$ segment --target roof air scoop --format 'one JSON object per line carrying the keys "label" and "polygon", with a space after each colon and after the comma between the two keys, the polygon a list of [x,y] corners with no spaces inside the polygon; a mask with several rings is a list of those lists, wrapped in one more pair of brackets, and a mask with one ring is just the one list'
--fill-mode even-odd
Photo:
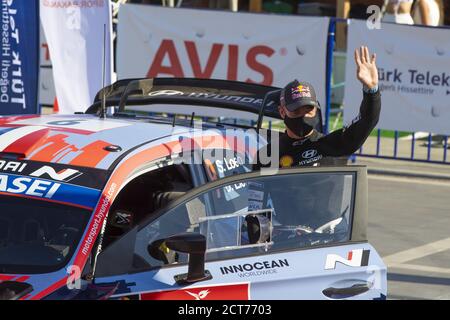
{"label": "roof air scoop", "polygon": [[0,136],[0,157],[3,158],[13,159],[17,160],[26,158],[37,148],[42,145],[50,132],[51,129],[40,126],[25,126],[27,127],[18,128],[10,131]]}

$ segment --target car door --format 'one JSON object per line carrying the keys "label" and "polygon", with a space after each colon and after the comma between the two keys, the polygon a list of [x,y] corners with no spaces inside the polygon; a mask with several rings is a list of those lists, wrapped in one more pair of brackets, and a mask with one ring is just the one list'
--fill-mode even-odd
{"label": "car door", "polygon": [[[220,299],[381,299],[386,297],[386,268],[377,252],[367,241],[367,173],[365,167],[351,166],[347,167],[320,167],[284,169],[274,172],[257,172],[235,175],[209,183],[190,192],[136,227],[100,254],[95,274],[95,283],[99,285],[119,284],[112,298],[141,299],[191,299],[195,300]],[[205,278],[187,283],[179,280],[189,276],[188,254],[169,249],[164,240],[177,234],[195,234],[204,237],[206,245]]]}

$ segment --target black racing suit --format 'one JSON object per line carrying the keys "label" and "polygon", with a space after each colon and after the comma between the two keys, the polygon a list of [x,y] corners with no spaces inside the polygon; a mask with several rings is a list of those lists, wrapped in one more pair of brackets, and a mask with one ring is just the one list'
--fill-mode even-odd
{"label": "black racing suit", "polygon": [[[372,93],[364,92],[359,115],[354,119],[350,125],[326,135],[314,130],[312,134],[302,140],[292,139],[285,133],[272,136],[270,143],[259,151],[256,169],[271,166],[267,163],[267,159],[271,154],[271,147],[274,143],[274,139],[278,138],[279,148],[279,166],[283,167],[313,165],[316,163],[323,164],[338,164],[338,157],[348,157],[361,147],[378,122],[381,108],[381,96],[379,91]],[[263,162],[261,155],[266,155]]]}

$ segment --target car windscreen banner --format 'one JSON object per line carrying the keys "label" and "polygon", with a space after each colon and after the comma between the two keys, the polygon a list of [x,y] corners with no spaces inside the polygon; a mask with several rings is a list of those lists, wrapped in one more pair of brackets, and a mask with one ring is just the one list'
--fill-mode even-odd
{"label": "car windscreen banner", "polygon": [[94,208],[97,202],[109,176],[110,172],[98,169],[68,165],[19,160],[20,161],[2,159],[0,162],[0,194],[9,196],[22,197],[75,205],[90,209]]}
{"label": "car windscreen banner", "polygon": [[0,71],[0,115],[23,114],[35,114],[39,112],[38,103],[39,41],[39,5],[38,0],[2,0],[0,4],[2,20],[1,34]]}
{"label": "car windscreen banner", "polygon": [[272,86],[281,87],[294,79],[308,81],[315,87],[320,103],[325,106],[326,59],[327,38],[329,19],[325,17],[290,16],[242,13],[176,8],[167,8],[147,5],[125,4],[120,7],[118,31],[117,66],[118,79],[146,77],[186,77],[235,80]]}
{"label": "car windscreen banner", "polygon": [[377,63],[379,75],[379,86],[382,96],[382,108],[378,128],[392,130],[415,132],[422,131],[445,135],[450,133],[450,29],[382,23],[380,29],[369,30],[364,20],[351,20],[348,31],[348,41],[344,109],[344,122],[349,124],[358,113],[362,96],[361,85],[356,77],[356,68],[353,56],[354,50],[363,44],[367,45],[372,53],[377,53]]}
{"label": "car windscreen banner", "polygon": [[[103,58],[105,54],[105,85],[111,84],[112,72],[112,12],[110,0],[75,1],[71,0],[40,0],[40,18],[45,35],[52,63],[53,75],[60,114],[67,114],[85,111],[93,101],[96,93],[103,87]],[[107,36],[104,42],[104,35]]]}

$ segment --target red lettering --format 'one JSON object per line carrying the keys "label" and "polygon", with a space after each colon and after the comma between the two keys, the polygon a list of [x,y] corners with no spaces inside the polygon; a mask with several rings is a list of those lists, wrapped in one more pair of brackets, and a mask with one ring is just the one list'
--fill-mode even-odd
{"label": "red lettering", "polygon": [[[181,78],[185,77],[181,63],[174,44],[173,40],[166,39],[161,42],[161,44],[157,51],[147,74],[147,78],[152,78],[157,77],[161,74],[166,74]],[[214,43],[209,54],[205,67],[202,70],[199,54],[195,42],[191,41],[184,41],[185,46],[192,69],[194,78],[211,78],[220,57],[224,44]],[[257,83],[265,85],[272,85],[274,78],[273,72],[271,68],[257,60],[259,55],[263,55],[270,58],[275,52],[272,48],[262,45],[251,47],[246,56],[246,61],[249,68],[254,71],[261,74],[263,79],[260,83],[247,77],[245,81],[251,83]],[[226,79],[236,81],[238,77],[239,57],[239,47],[236,45],[228,45],[228,62]],[[166,56],[170,65],[163,65]]]}
{"label": "red lettering", "polygon": [[237,80],[238,66],[238,55],[239,49],[237,45],[229,45],[228,48],[229,59],[228,63],[227,76],[227,80],[231,80],[235,81]]}
{"label": "red lettering", "polygon": [[[258,84],[266,85],[272,85],[273,81],[273,71],[267,66],[257,61],[257,55],[264,55],[270,58],[275,52],[271,47],[265,46],[259,45],[261,46],[256,46],[251,48],[248,52],[246,58],[247,63],[250,68],[255,71],[263,75],[263,81]],[[253,83],[259,83],[247,77],[246,82]]]}
{"label": "red lettering", "polygon": [[223,47],[223,44],[213,44],[211,51],[209,55],[207,63],[203,72],[201,69],[201,65],[195,43],[191,41],[184,41],[185,45],[188,55],[192,68],[194,77],[197,78],[211,78],[212,74],[217,63]]}
{"label": "red lettering", "polygon": [[50,60],[50,53],[48,48],[48,44],[46,43],[44,43],[40,46],[45,49],[45,60],[48,61]]}
{"label": "red lettering", "polygon": [[[147,78],[152,78],[156,77],[160,74],[167,74],[172,75],[175,77],[183,78],[184,74],[182,68],[179,58],[177,54],[175,46],[172,40],[166,39],[162,41],[160,46],[156,54],[152,64],[147,74]],[[163,66],[162,64],[164,59],[166,55],[167,55],[170,62],[170,66]]]}

